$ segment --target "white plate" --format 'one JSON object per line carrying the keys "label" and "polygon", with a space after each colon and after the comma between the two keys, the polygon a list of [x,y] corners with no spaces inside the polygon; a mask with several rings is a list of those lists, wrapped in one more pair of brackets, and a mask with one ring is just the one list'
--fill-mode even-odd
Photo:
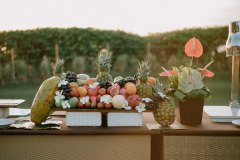
{"label": "white plate", "polygon": [[15,121],[11,119],[0,119],[0,126],[4,126],[9,125],[14,123]]}
{"label": "white plate", "polygon": [[240,127],[240,119],[236,119],[238,120],[233,120],[232,123],[237,126]]}

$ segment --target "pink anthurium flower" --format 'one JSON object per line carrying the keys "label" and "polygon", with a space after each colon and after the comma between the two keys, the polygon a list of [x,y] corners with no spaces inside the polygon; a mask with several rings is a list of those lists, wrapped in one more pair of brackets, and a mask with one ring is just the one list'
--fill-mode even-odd
{"label": "pink anthurium flower", "polygon": [[196,57],[196,58],[200,57],[203,53],[203,47],[200,41],[194,37],[195,38],[190,39],[185,45],[185,52],[187,56],[192,57]]}
{"label": "pink anthurium flower", "polygon": [[177,71],[171,70],[167,71],[165,71],[160,73],[159,75],[162,76],[176,76],[177,75]]}
{"label": "pink anthurium flower", "polygon": [[200,72],[202,77],[209,77],[209,78],[214,76],[214,73],[206,69],[201,69]]}
{"label": "pink anthurium flower", "polygon": [[209,77],[209,78],[214,76],[214,73],[210,71],[207,69],[214,61],[212,60],[211,62],[206,65],[203,69],[200,69],[201,76],[204,77]]}

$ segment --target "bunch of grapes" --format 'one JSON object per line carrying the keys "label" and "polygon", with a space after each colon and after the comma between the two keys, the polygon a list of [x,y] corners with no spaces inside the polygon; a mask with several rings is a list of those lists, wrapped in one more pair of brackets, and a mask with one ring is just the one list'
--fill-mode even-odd
{"label": "bunch of grapes", "polygon": [[127,77],[122,79],[116,82],[116,84],[117,82],[122,89],[124,87],[126,83],[130,82],[136,84],[137,80],[137,77],[135,76],[129,76]]}
{"label": "bunch of grapes", "polygon": [[70,99],[70,95],[71,89],[69,83],[65,85],[62,85],[57,89],[62,90],[63,90],[62,95],[66,96],[65,97],[65,101],[66,100]]}
{"label": "bunch of grapes", "polygon": [[66,74],[66,81],[70,82],[69,83],[73,82],[77,82],[77,74],[74,72],[70,72],[69,70]]}
{"label": "bunch of grapes", "polygon": [[98,85],[102,88],[108,89],[108,88],[112,86],[112,83],[110,82],[103,82],[105,83],[101,83]]}
{"label": "bunch of grapes", "polygon": [[124,79],[128,82],[130,82],[136,84],[137,80],[137,76],[135,75],[133,76],[129,76],[125,78]]}

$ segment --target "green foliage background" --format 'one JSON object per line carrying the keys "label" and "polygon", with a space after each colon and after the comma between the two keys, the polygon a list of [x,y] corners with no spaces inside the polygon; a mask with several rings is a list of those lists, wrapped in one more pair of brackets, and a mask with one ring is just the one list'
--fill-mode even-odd
{"label": "green foliage background", "polygon": [[[111,48],[114,54],[114,58],[121,54],[138,55],[144,53],[144,49],[145,39],[137,35],[130,34],[120,31],[114,31],[100,30],[88,28],[89,29],[73,28],[64,29],[56,28],[45,28],[41,29],[21,31],[0,32],[0,45],[9,48],[14,47],[16,54],[16,58],[22,59],[26,61],[29,65],[33,65],[38,66],[45,54],[49,58],[54,59],[54,47],[56,43],[59,45],[59,56],[64,58],[68,62],[72,61],[77,55],[81,55],[89,57],[96,57],[97,53],[100,49],[104,47],[108,44]],[[5,61],[5,58],[1,58],[1,62]]]}
{"label": "green foliage background", "polygon": [[[215,27],[213,28],[201,28],[187,29],[170,32],[153,34],[144,37],[120,31],[100,30],[89,28],[85,29],[79,28],[69,28],[65,29],[59,28],[46,28],[30,30],[18,31],[0,32],[0,48],[7,47],[8,50],[13,47],[15,51],[15,60],[25,61],[20,64],[26,64],[31,70],[26,76],[38,78],[38,74],[40,65],[44,56],[47,56],[50,63],[47,67],[50,67],[51,63],[53,63],[55,59],[55,53],[54,48],[55,44],[59,44],[59,57],[66,59],[66,69],[71,70],[73,59],[80,56],[84,57],[85,65],[85,73],[96,74],[95,64],[95,60],[100,49],[109,45],[113,53],[113,66],[119,56],[128,56],[128,61],[134,58],[140,60],[148,57],[149,54],[153,55],[153,67],[156,63],[156,69],[160,66],[167,66],[167,62],[171,56],[175,56],[175,61],[172,62],[177,65],[189,60],[184,54],[184,45],[190,38],[195,37],[199,39],[202,43],[204,48],[204,55],[199,60],[200,65],[206,64],[212,58],[219,59],[220,68],[221,70],[222,61],[226,61],[225,56],[221,56],[221,58],[213,54],[217,46],[225,44],[228,32],[227,27]],[[8,54],[1,54],[5,52],[3,49],[0,54],[0,61],[2,69],[11,62]],[[135,60],[132,62],[128,62],[129,65],[135,65]],[[128,68],[132,68],[137,66],[129,66],[124,70],[128,71]],[[116,67],[112,67],[118,70],[123,70]],[[117,64],[115,65],[119,66],[122,64]]]}

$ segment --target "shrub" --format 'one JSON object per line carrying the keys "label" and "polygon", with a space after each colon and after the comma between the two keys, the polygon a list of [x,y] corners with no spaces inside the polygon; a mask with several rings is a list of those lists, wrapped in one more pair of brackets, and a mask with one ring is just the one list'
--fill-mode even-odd
{"label": "shrub", "polygon": [[3,68],[1,64],[0,65],[0,83],[3,83],[3,79],[4,81],[3,76]]}
{"label": "shrub", "polygon": [[127,54],[123,54],[119,56],[118,56],[114,64],[113,65],[113,70],[114,72],[123,73],[128,71],[126,70],[132,66],[128,66],[128,62],[129,56]]}
{"label": "shrub", "polygon": [[86,67],[85,61],[85,57],[81,56],[77,56],[77,57],[73,59],[72,63],[72,67],[71,70],[78,74],[81,73],[85,73],[85,65]]}
{"label": "shrub", "polygon": [[47,57],[45,56],[44,56],[41,63],[39,67],[39,75],[41,79],[46,79],[50,77],[51,73],[51,66],[49,61]]}
{"label": "shrub", "polygon": [[27,80],[28,68],[28,67],[25,61],[23,60],[16,60],[15,63],[15,74],[17,79],[22,81],[26,81]]}
{"label": "shrub", "polygon": [[119,75],[125,76],[130,75],[134,75],[136,74],[136,70],[138,61],[136,57],[135,56],[131,56],[126,54],[121,54],[123,55],[118,56],[116,60],[113,65],[113,72],[116,76]]}
{"label": "shrub", "polygon": [[4,81],[8,81],[11,80],[11,67],[10,63],[8,63],[4,65],[3,72],[3,77]]}

